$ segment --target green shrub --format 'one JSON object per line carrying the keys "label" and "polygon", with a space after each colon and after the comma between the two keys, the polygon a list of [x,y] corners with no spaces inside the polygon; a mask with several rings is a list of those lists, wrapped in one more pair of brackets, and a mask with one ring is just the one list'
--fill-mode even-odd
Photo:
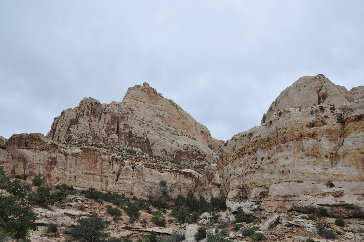
{"label": "green shrub", "polygon": [[79,224],[71,228],[70,232],[72,237],[76,240],[87,241],[100,241],[105,240],[105,239],[110,236],[102,231],[107,227],[107,223],[105,222],[94,213],[93,215],[87,218],[79,219],[78,222]]}
{"label": "green shrub", "polygon": [[51,223],[47,225],[47,233],[57,233],[58,229],[58,225],[54,223]]}
{"label": "green shrub", "polygon": [[52,194],[52,195],[54,202],[60,202],[66,199],[67,195],[71,194],[75,194],[76,192],[76,190],[72,187],[74,186],[69,186],[65,184],[60,184],[62,185],[58,185],[55,187],[55,191]]}
{"label": "green shrub", "polygon": [[157,236],[155,231],[152,231],[149,237],[149,241],[152,242],[157,242]]}
{"label": "green shrub", "polygon": [[264,234],[257,232],[255,232],[252,237],[252,240],[255,241],[260,241],[265,240],[265,238]]}
{"label": "green shrub", "polygon": [[242,229],[242,236],[246,237],[248,236],[252,236],[254,232],[254,231],[253,229],[249,227],[246,227]]}
{"label": "green shrub", "polygon": [[206,228],[204,227],[199,227],[196,234],[194,235],[196,236],[194,236],[197,241],[201,240],[205,238],[206,238]]}
{"label": "green shrub", "polygon": [[169,208],[168,201],[167,197],[163,196],[156,199],[149,198],[149,203],[154,207],[158,209],[167,208]]}
{"label": "green shrub", "polygon": [[165,227],[166,223],[165,219],[163,215],[160,211],[156,211],[153,213],[153,217],[151,218],[151,222],[152,222],[156,225],[158,226]]}
{"label": "green shrub", "polygon": [[24,198],[25,197],[27,193],[25,189],[24,188],[23,183],[18,180],[11,181],[9,180],[7,184],[5,186],[5,190],[12,194],[13,195],[20,198]]}
{"label": "green shrub", "polygon": [[305,242],[315,242],[315,240],[310,238],[305,240],[307,241]]}
{"label": "green shrub", "polygon": [[186,198],[180,195],[178,195],[176,199],[172,208],[172,215],[176,218],[179,223],[183,223],[187,222],[189,223],[196,222],[199,218],[202,213],[205,212],[215,213],[222,210],[226,209],[226,198],[219,198],[211,197],[210,202],[207,202],[201,194],[197,199],[191,191],[189,191]]}
{"label": "green shrub", "polygon": [[48,207],[48,205],[54,204],[53,196],[52,196],[51,192],[51,188],[47,186],[41,186],[41,188],[40,186],[35,194],[35,192],[31,193],[31,194],[29,197],[30,202],[35,205],[39,205],[43,207]]}
{"label": "green shrub", "polygon": [[160,183],[160,187],[166,187],[167,186],[167,182],[165,180],[161,180]]}
{"label": "green shrub", "polygon": [[115,216],[121,216],[122,213],[121,213],[120,209],[112,207],[111,205],[107,205],[107,211],[110,215]]}
{"label": "green shrub", "polygon": [[84,211],[85,210],[85,206],[82,204],[77,208],[81,211]]}
{"label": "green shrub", "polygon": [[40,186],[46,182],[44,178],[43,178],[41,174],[37,174],[32,180],[32,184],[35,186]]}
{"label": "green shrub", "polygon": [[254,222],[256,219],[256,217],[252,215],[248,215],[244,213],[244,211],[240,208],[239,208],[236,213],[234,223],[240,223],[244,222],[249,224],[250,223]]}
{"label": "green shrub", "polygon": [[317,215],[313,214],[309,214],[308,216],[309,220],[316,220],[317,219]]}
{"label": "green shrub", "polygon": [[17,174],[13,176],[18,179],[26,180],[28,176],[27,174]]}
{"label": "green shrub", "polygon": [[130,218],[130,223],[134,223],[140,216],[140,211],[139,213],[140,208],[138,207],[136,203],[132,203],[132,202],[128,204],[128,205],[124,207],[124,210]]}
{"label": "green shrub", "polygon": [[34,222],[36,218],[36,214],[30,210],[31,208],[27,200],[13,196],[3,196],[0,192],[0,216],[1,226],[3,226],[3,231],[8,235],[16,239],[25,239],[28,234],[30,229],[36,230],[36,226]]}
{"label": "green shrub", "polygon": [[335,221],[335,225],[342,227],[344,227],[345,226],[345,222],[343,218],[337,218]]}
{"label": "green shrub", "polygon": [[3,166],[0,166],[0,176],[5,176],[5,172]]}
{"label": "green shrub", "polygon": [[316,226],[318,230],[318,234],[323,237],[329,239],[335,239],[336,237],[335,233],[331,230],[326,228],[325,227],[321,222],[317,222],[316,225]]}
{"label": "green shrub", "polygon": [[225,239],[223,235],[219,233],[214,234],[208,233],[207,236],[207,242],[232,242],[231,240]]}
{"label": "green shrub", "polygon": [[180,242],[185,240],[185,236],[184,235],[176,234],[178,233],[174,233],[170,235],[171,236],[161,238],[160,240],[159,238],[159,242]]}

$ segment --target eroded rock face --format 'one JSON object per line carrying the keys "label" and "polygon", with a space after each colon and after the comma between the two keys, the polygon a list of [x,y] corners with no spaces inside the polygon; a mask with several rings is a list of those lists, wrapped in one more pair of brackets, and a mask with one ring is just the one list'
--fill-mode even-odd
{"label": "eroded rock face", "polygon": [[202,184],[207,182],[201,174],[195,171],[187,169],[183,169],[177,164],[154,158],[144,153],[131,152],[131,150],[126,150],[114,151],[110,149],[86,145],[80,146],[67,146],[53,141],[40,134],[21,134],[19,135],[13,135],[8,141],[6,145],[6,162],[3,163],[6,173],[10,175],[19,174],[27,174],[34,176],[40,173],[46,178],[49,185],[54,185],[63,183],[81,188],[88,188],[92,187],[99,190],[118,192],[122,194],[144,197],[161,195],[159,184],[162,179],[166,181],[168,185],[175,188],[171,196],[176,196],[179,194],[187,194],[188,190],[204,193],[211,192],[202,190]]}
{"label": "eroded rock face", "polygon": [[[229,199],[237,201],[246,200],[263,201],[262,208],[272,211],[291,209],[295,206],[314,204],[334,207],[339,203],[346,203],[362,207],[364,202],[361,198],[364,194],[363,184],[364,180],[364,100],[360,99],[360,95],[353,95],[344,88],[335,85],[323,76],[319,75],[315,77],[303,77],[284,91],[273,103],[263,119],[262,125],[236,135],[221,146],[221,159],[218,166],[220,172],[223,187]],[[325,184],[333,183],[336,188],[328,188]]]}
{"label": "eroded rock face", "polygon": [[82,100],[77,108],[66,110],[55,119],[47,138],[40,134],[28,134],[14,135],[0,144],[0,162],[8,174],[44,174],[50,184],[64,183],[83,188],[93,187],[98,189],[145,197],[158,194],[159,181],[164,180],[175,189],[173,195],[184,194],[189,190],[208,196],[225,194],[233,208],[242,207],[251,213],[259,209],[271,212],[292,210],[299,211],[321,211],[331,216],[362,216],[364,189],[364,108],[363,87],[353,88],[350,92],[345,89],[332,83],[322,75],[312,77],[304,77],[285,90],[281,94],[273,103],[264,117],[260,126],[238,134],[218,147],[221,142],[214,139],[206,128],[197,122],[172,101],[164,98],[147,84],[129,88],[122,102],[113,102],[109,104],[102,104],[96,100],[89,98]]}
{"label": "eroded rock face", "polygon": [[124,146],[136,148],[147,154],[160,156],[182,164],[187,164],[198,170],[203,167],[208,163],[217,163],[218,157],[215,151],[221,142],[214,139],[207,128],[199,123],[172,101],[165,98],[145,82],[142,86],[137,86],[129,88],[122,102],[113,102],[110,104],[102,104],[96,100],[91,98],[86,98],[81,101],[77,108],[64,110],[61,115],[55,119],[51,129],[47,137],[55,141],[68,144],[87,143],[99,143],[114,147],[122,147]]}

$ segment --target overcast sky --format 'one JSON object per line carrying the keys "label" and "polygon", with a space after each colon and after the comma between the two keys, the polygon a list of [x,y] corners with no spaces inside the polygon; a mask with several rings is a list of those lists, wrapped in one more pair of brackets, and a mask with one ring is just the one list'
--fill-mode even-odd
{"label": "overcast sky", "polygon": [[146,81],[166,97],[173,100],[200,122],[208,127],[214,137],[227,140],[237,133],[259,125],[263,114],[278,95],[301,76],[322,73],[335,83],[350,88],[364,84],[364,1],[306,0],[267,1],[221,0],[164,0],[95,1],[85,0],[69,1],[1,0],[0,5],[0,135],[9,138],[13,133],[32,132],[47,134],[55,117],[65,109],[77,106],[83,97],[93,97],[104,103],[121,100],[129,87]]}

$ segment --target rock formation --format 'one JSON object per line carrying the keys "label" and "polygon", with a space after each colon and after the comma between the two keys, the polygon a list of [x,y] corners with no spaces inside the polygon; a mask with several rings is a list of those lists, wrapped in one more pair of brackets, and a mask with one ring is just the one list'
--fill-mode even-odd
{"label": "rock formation", "polygon": [[322,75],[311,77],[303,77],[282,92],[263,117],[261,125],[236,135],[230,140],[223,143],[211,137],[207,128],[199,123],[172,101],[165,98],[146,83],[129,88],[122,102],[103,104],[92,98],[84,98],[76,108],[65,110],[54,122],[46,137],[40,134],[26,134],[14,135],[8,140],[0,139],[0,162],[8,174],[17,174],[26,173],[32,176],[40,172],[47,177],[50,184],[64,183],[84,188],[89,187],[146,197],[158,193],[155,188],[162,179],[175,188],[174,196],[180,193],[184,194],[189,190],[206,195],[226,195],[231,204],[237,203],[242,206],[242,202],[256,208],[254,202],[258,201],[261,208],[267,211],[306,210],[324,209],[328,213],[334,216],[363,216],[364,172],[364,87],[357,87],[348,92],[344,87],[335,85]]}
{"label": "rock formation", "polygon": [[262,120],[262,125],[236,135],[221,146],[221,159],[218,167],[221,177],[224,190],[230,200],[240,201],[262,201],[262,208],[268,211],[284,211],[295,209],[323,209],[329,214],[335,216],[354,216],[364,217],[363,205],[364,185],[364,99],[361,93],[362,87],[356,88],[349,92],[343,87],[335,85],[322,75],[312,77],[303,77],[282,92],[272,104]]}

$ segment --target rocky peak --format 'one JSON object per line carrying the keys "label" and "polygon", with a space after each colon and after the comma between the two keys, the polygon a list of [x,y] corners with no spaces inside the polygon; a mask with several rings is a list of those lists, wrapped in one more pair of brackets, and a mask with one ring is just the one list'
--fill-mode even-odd
{"label": "rocky peak", "polygon": [[304,76],[300,78],[289,87],[284,90],[281,93],[271,105],[269,109],[264,118],[267,118],[274,113],[292,108],[308,108],[313,106],[322,105],[332,105],[339,108],[347,104],[355,99],[361,95],[361,89],[354,89],[352,93],[348,91],[345,87],[337,85],[333,83],[327,78],[322,74],[319,74],[315,76]]}
{"label": "rocky peak", "polygon": [[165,98],[147,83],[129,88],[122,102],[113,102],[110,104],[102,104],[98,101],[92,98],[84,98],[76,108],[64,110],[60,116],[55,118],[54,122],[50,131],[47,136],[56,141],[71,144],[75,144],[80,142],[93,143],[101,143],[116,147],[123,147],[125,146],[138,149],[151,155],[157,155],[180,162],[196,160],[203,163],[203,161],[217,161],[218,156],[215,152],[220,142],[212,138],[208,129],[199,123],[191,116],[171,100]]}

